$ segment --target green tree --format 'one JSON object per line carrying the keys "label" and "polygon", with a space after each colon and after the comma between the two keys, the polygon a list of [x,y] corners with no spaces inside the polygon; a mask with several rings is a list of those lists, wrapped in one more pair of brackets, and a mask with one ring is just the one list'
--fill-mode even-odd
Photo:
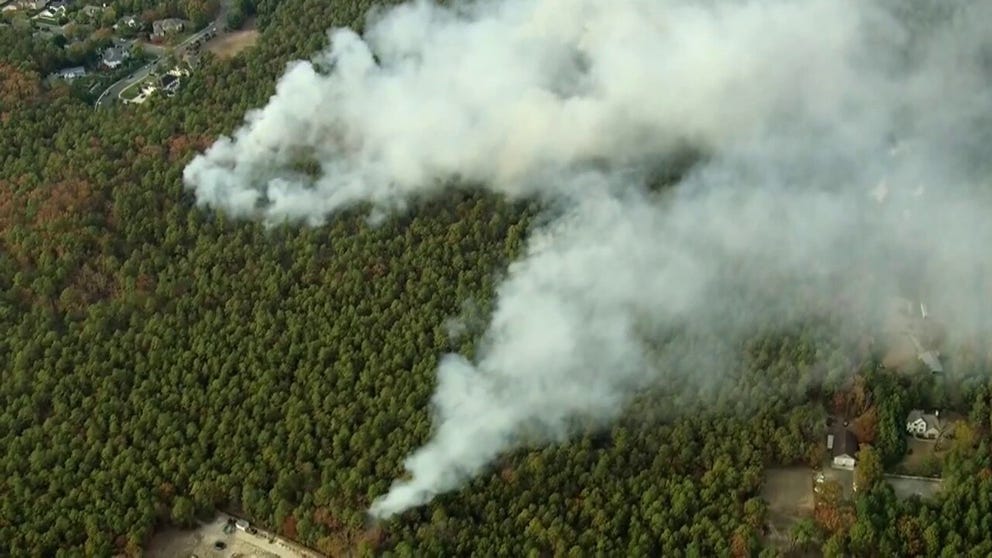
{"label": "green tree", "polygon": [[883,479],[884,471],[880,455],[871,445],[865,445],[859,450],[857,458],[857,464],[855,470],[855,483],[859,492],[869,492],[875,489]]}

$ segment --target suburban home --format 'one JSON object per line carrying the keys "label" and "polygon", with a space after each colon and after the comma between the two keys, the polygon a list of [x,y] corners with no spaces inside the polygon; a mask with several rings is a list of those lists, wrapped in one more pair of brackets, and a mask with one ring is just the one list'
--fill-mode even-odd
{"label": "suburban home", "polygon": [[113,47],[105,49],[102,62],[107,68],[114,69],[120,66],[129,56],[129,52],[125,49],[121,47]]}
{"label": "suburban home", "polygon": [[827,449],[831,452],[832,460],[832,466],[838,468],[853,470],[856,464],[856,457],[858,450],[858,441],[855,435],[845,427],[836,431],[832,434],[828,434],[827,439]]}
{"label": "suburban home", "polygon": [[66,11],[66,7],[65,4],[55,5],[57,4],[52,4],[43,10],[37,15],[40,17],[54,19],[65,15]]}
{"label": "suburban home", "polygon": [[77,66],[75,67],[67,68],[57,71],[54,77],[55,77],[67,80],[72,80],[86,75],[86,69],[82,66]]}
{"label": "suburban home", "polygon": [[153,31],[151,35],[152,38],[162,38],[168,35],[180,32],[184,30],[186,24],[183,20],[175,18],[169,18],[167,19],[158,20],[153,22]]}
{"label": "suburban home", "polygon": [[914,409],[909,414],[906,421],[906,429],[908,433],[916,437],[928,439],[935,439],[939,437],[942,427],[939,417],[939,410],[931,414],[924,413],[922,410]]}

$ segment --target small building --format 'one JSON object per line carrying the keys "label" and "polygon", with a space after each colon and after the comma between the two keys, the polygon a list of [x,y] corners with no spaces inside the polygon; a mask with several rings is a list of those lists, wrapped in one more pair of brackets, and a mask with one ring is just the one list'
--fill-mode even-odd
{"label": "small building", "polygon": [[20,0],[19,5],[21,9],[30,10],[41,10],[45,8],[48,4],[48,0]]}
{"label": "small building", "polygon": [[932,414],[925,413],[921,410],[915,409],[908,414],[906,421],[906,429],[908,433],[916,437],[928,439],[935,439],[939,437],[942,429],[942,424],[939,418],[939,411],[936,411]]}
{"label": "small building", "polygon": [[102,61],[103,65],[110,69],[114,69],[120,66],[130,55],[128,51],[121,47],[112,47],[105,50]]}
{"label": "small building", "polygon": [[920,341],[914,334],[910,333],[908,336],[917,352],[918,359],[926,365],[932,373],[943,373],[943,368],[939,358],[939,352],[935,350],[927,350]]}
{"label": "small building", "polygon": [[86,69],[82,66],[77,66],[75,67],[65,68],[55,73],[54,77],[71,81],[75,79],[86,75]]}
{"label": "small building", "polygon": [[828,434],[827,441],[827,445],[832,457],[832,466],[838,468],[853,470],[856,464],[856,457],[858,449],[858,441],[855,435],[845,427],[832,434]]}
{"label": "small building", "polygon": [[151,35],[152,38],[163,38],[169,35],[181,32],[185,29],[186,22],[180,19],[174,18],[168,18],[166,19],[158,20],[153,22],[153,31]]}

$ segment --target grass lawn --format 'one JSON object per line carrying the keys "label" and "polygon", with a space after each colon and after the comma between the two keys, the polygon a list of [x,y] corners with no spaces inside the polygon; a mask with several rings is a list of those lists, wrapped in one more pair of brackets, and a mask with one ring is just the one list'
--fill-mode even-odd
{"label": "grass lawn", "polygon": [[147,77],[146,79],[139,81],[127,88],[123,90],[120,94],[121,98],[129,100],[137,97],[140,93],[142,88],[148,81]]}

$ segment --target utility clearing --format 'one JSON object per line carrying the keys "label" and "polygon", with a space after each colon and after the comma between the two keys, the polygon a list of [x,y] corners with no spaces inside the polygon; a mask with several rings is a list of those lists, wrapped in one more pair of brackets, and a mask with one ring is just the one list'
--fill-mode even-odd
{"label": "utility clearing", "polygon": [[207,43],[206,48],[219,58],[224,59],[232,58],[244,50],[256,44],[260,34],[256,29],[237,31],[220,36]]}

